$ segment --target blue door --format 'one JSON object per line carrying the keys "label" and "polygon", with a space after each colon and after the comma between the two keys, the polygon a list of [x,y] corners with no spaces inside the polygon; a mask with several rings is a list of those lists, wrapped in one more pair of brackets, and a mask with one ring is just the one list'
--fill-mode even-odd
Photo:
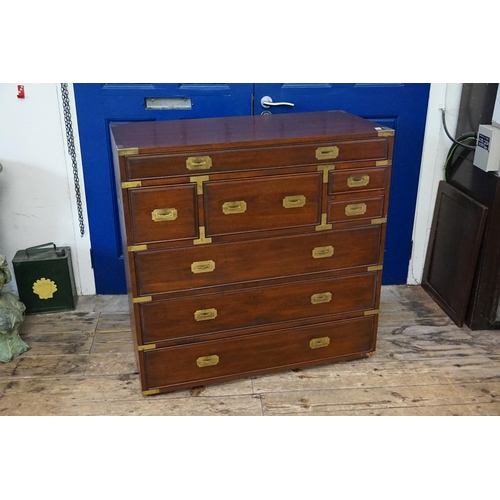
{"label": "blue door", "polygon": [[74,84],[85,181],[96,288],[98,294],[126,293],[123,257],[115,194],[109,135],[109,123],[139,120],[159,120],[269,113],[283,113],[341,109],[371,119],[396,130],[396,136],[387,230],[386,251],[383,275],[383,284],[402,284],[406,282],[411,246],[411,241],[429,89],[429,84],[142,84]]}

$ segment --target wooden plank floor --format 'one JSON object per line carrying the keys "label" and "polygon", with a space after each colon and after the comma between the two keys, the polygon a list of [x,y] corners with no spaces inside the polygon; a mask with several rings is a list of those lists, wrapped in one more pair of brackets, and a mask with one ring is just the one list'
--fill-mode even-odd
{"label": "wooden plank floor", "polygon": [[124,296],[101,296],[81,297],[76,311],[27,316],[20,334],[32,349],[8,363],[0,363],[0,415],[18,416],[55,415],[243,415],[247,416],[300,415],[382,416],[500,415],[500,331],[470,331],[467,327],[457,328],[419,286],[387,286],[382,288],[382,302],[376,355],[362,360],[337,363],[316,368],[296,370],[221,384],[147,397],[142,397],[133,349],[127,303]]}

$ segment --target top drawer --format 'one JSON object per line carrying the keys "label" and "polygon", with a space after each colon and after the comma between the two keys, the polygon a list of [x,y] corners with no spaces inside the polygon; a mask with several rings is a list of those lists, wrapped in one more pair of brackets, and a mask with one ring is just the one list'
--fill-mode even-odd
{"label": "top drawer", "polygon": [[202,173],[218,173],[274,167],[281,167],[340,162],[383,160],[388,158],[388,140],[385,136],[371,139],[289,146],[283,146],[264,148],[250,148],[220,151],[195,151],[191,153],[133,156],[126,156],[125,163],[127,180],[136,180]]}

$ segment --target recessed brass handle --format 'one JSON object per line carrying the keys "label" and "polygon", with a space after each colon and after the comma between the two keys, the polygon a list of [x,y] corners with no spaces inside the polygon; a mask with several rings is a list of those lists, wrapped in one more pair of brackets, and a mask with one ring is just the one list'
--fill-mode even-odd
{"label": "recessed brass handle", "polygon": [[207,170],[211,168],[212,164],[212,159],[208,156],[201,156],[197,157],[188,157],[186,160],[186,168],[189,170]]}
{"label": "recessed brass handle", "polygon": [[171,221],[176,220],[178,216],[178,211],[174,208],[162,208],[160,209],[156,209],[152,211],[151,215],[154,222],[160,222]]}
{"label": "recessed brass handle", "polygon": [[311,303],[314,304],[329,303],[332,299],[332,293],[330,292],[322,292],[324,293],[319,293],[311,295]]}
{"label": "recessed brass handle", "polygon": [[313,258],[317,259],[321,258],[325,258],[333,256],[334,252],[334,247],[332,246],[326,246],[322,247],[317,247],[313,249],[312,254]]}
{"label": "recessed brass handle", "polygon": [[339,153],[339,148],[336,146],[327,146],[325,147],[320,147],[316,149],[316,157],[318,160],[327,159],[333,159],[338,157]]}
{"label": "recessed brass handle", "polygon": [[312,339],[311,340],[309,344],[310,348],[313,349],[325,347],[329,345],[330,343],[330,338],[328,337],[324,337],[320,338],[316,338]]}
{"label": "recessed brass handle", "polygon": [[215,263],[212,259],[207,261],[203,261],[193,262],[191,266],[191,271],[195,274],[202,273],[211,272],[215,270]]}
{"label": "recessed brass handle", "polygon": [[225,202],[222,207],[223,213],[226,214],[232,214],[243,213],[247,210],[247,205],[245,201],[241,200],[242,201],[235,201]]}
{"label": "recessed brass handle", "polygon": [[217,316],[217,311],[214,307],[210,309],[200,310],[195,311],[194,315],[194,319],[197,321],[214,320]]}
{"label": "recessed brass handle", "polygon": [[292,196],[286,196],[283,200],[283,206],[286,208],[296,208],[303,207],[306,203],[306,197],[303,195],[296,195]]}
{"label": "recessed brass handle", "polygon": [[367,212],[367,205],[364,203],[359,203],[357,204],[350,204],[345,207],[345,215],[348,216],[352,216],[361,215]]}
{"label": "recessed brass handle", "polygon": [[369,175],[365,174],[363,175],[354,175],[350,176],[347,180],[347,184],[349,188],[367,186],[369,183],[370,179]]}
{"label": "recessed brass handle", "polygon": [[209,366],[213,366],[218,364],[219,362],[219,356],[217,355],[210,355],[208,356],[204,356],[197,358],[197,366],[201,368]]}

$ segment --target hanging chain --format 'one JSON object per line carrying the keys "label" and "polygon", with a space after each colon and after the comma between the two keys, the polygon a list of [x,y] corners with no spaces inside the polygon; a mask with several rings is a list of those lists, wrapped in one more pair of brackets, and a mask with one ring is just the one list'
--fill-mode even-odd
{"label": "hanging chain", "polygon": [[83,237],[85,233],[85,229],[79,178],[76,154],[74,142],[74,137],[72,124],[70,103],[67,83],[61,83],[61,91],[66,133],[68,152],[71,158],[77,208],[80,233],[81,237]]}

